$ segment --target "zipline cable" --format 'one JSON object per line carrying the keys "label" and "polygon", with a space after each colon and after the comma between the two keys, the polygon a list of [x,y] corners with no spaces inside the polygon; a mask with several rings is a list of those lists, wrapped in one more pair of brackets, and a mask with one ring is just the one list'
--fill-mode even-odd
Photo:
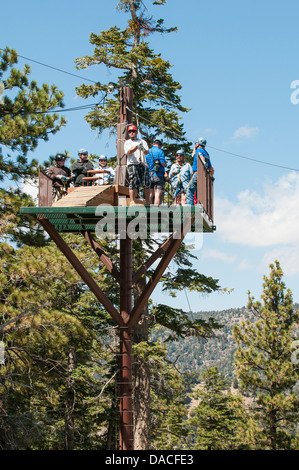
{"label": "zipline cable", "polygon": [[[107,95],[107,93],[105,93],[105,94],[102,98],[98,103],[89,104],[75,107],[71,108],[66,108],[50,109],[46,111],[36,111],[26,112],[22,111],[14,112],[5,112],[4,111],[3,116],[7,115],[14,116],[20,115],[21,116],[30,115],[43,114],[65,112],[83,110],[89,109],[98,106],[103,103]],[[0,115],[1,117],[1,112]]]}
{"label": "zipline cable", "polygon": [[82,80],[91,82],[95,84],[99,82],[86,78],[82,77],[73,73],[68,72],[59,68],[54,67],[43,63],[26,57],[19,54],[18,53],[18,57],[28,60],[35,63],[49,68],[66,74],[73,76]]}
{"label": "zipline cable", "polygon": [[[299,169],[267,162],[250,157],[245,156],[238,154],[214,147],[210,145],[206,146],[210,148],[219,152],[223,153],[239,158],[244,159],[258,163],[283,169],[299,172]],[[61,69],[35,60],[24,56],[18,53],[18,57],[52,69],[81,79],[96,84],[97,82],[95,81]],[[97,106],[101,103],[94,103],[94,104],[71,108],[67,109],[51,110],[43,112],[44,111],[40,111],[32,113],[6,113],[12,115],[23,114],[43,114],[53,112],[66,112],[87,109],[94,107],[92,106]],[[133,111],[127,107],[128,110],[133,113],[136,117],[140,117],[144,121],[159,128],[160,130],[167,129],[173,137],[179,139],[182,137],[176,133],[166,126],[160,126],[152,122]],[[191,142],[195,143],[195,139],[190,139]]]}
{"label": "zipline cable", "polygon": [[[293,171],[299,172],[299,169],[294,168],[286,166],[284,166],[264,161],[249,157],[238,154],[214,147],[210,145],[206,146],[212,149],[235,157],[244,159],[258,163],[262,164],[276,167]],[[127,109],[137,117],[138,116],[142,120],[160,129],[160,131],[163,131],[163,128],[169,130],[172,136],[177,138],[181,138],[181,137],[166,126],[160,126],[155,123],[154,123],[143,117],[139,114],[133,111],[129,108],[127,106]],[[194,143],[196,142],[193,138],[189,140]]]}

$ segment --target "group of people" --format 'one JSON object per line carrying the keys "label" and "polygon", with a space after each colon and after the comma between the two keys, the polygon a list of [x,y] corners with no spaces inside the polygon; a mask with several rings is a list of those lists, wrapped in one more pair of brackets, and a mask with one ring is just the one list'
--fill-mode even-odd
{"label": "group of people", "polygon": [[[138,128],[132,124],[127,127],[129,137],[124,144],[124,151],[126,155],[128,185],[130,198],[130,205],[136,205],[140,203],[138,198],[140,189],[143,189],[146,204],[160,205],[162,203],[166,179],[170,181],[174,204],[183,205],[193,205],[196,197],[197,181],[197,162],[198,156],[213,177],[214,172],[209,155],[205,148],[207,143],[205,138],[198,138],[193,150],[193,167],[185,159],[185,153],[183,149],[179,149],[176,153],[176,162],[172,164],[168,174],[165,155],[162,149],[163,143],[162,139],[156,138],[150,150],[145,140],[137,138]],[[50,167],[47,173],[53,182],[53,199],[59,199],[66,194],[71,181],[75,187],[83,186],[83,178],[87,176],[89,170],[106,170],[104,172],[97,174],[93,184],[101,185],[114,183],[115,175],[114,169],[108,166],[107,156],[103,155],[99,156],[99,165],[96,169],[93,164],[88,158],[88,151],[81,148],[78,152],[78,160],[68,168],[65,163],[67,157],[63,154],[57,154],[55,158],[56,164]]]}
{"label": "group of people", "polygon": [[137,199],[139,188],[143,188],[145,198],[147,204],[152,203],[159,206],[162,202],[166,178],[170,180],[171,187],[174,203],[180,205],[194,205],[197,187],[197,159],[200,158],[203,164],[212,177],[214,173],[209,154],[205,149],[207,142],[205,138],[199,138],[195,144],[192,155],[193,159],[193,167],[185,160],[185,153],[183,149],[179,149],[176,153],[176,162],[172,164],[168,175],[166,168],[166,162],[165,155],[162,149],[163,142],[158,137],[153,143],[153,147],[149,150],[148,146],[145,140],[137,138],[138,128],[134,125],[128,126],[129,139],[125,140],[124,149],[127,156],[127,165],[130,197],[132,205],[138,204]]}
{"label": "group of people", "polygon": [[99,173],[97,174],[97,178],[94,182],[95,185],[113,184],[115,176],[115,172],[113,168],[109,167],[107,163],[107,158],[104,154],[99,157],[99,166],[95,169],[93,163],[88,158],[88,151],[84,149],[80,149],[78,152],[78,160],[69,167],[65,167],[66,155],[58,153],[54,159],[56,163],[49,168],[47,175],[52,179],[53,195],[53,201],[58,200],[62,197],[67,194],[67,190],[71,183],[73,183],[74,187],[79,187],[83,185],[83,178],[88,176],[88,170],[105,170],[105,172]]}

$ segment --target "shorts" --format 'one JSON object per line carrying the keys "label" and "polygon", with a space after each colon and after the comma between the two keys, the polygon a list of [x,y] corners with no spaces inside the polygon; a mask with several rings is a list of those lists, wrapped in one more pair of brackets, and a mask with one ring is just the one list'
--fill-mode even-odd
{"label": "shorts", "polygon": [[144,189],[149,189],[150,187],[150,180],[149,169],[147,165],[140,163],[138,164],[128,165],[127,167],[128,173],[129,185],[129,189],[138,189],[141,187]]}
{"label": "shorts", "polygon": [[155,181],[151,180],[150,188],[153,189],[164,190],[165,184],[165,180],[164,176],[161,176],[157,178],[156,177]]}

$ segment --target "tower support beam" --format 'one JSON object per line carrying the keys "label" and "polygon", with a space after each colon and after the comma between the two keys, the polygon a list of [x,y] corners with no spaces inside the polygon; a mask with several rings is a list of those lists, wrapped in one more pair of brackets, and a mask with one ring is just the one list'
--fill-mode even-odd
{"label": "tower support beam", "polygon": [[59,233],[51,223],[48,219],[40,218],[39,222],[67,259],[97,298],[102,304],[107,311],[111,316],[118,326],[125,326],[124,322],[122,318],[117,310],[109,299],[101,289],[97,283],[88,272],[74,253],[60,235]]}

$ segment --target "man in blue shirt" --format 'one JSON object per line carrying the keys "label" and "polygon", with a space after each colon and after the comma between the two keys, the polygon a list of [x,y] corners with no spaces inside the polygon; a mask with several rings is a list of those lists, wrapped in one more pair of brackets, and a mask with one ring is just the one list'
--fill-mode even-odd
{"label": "man in blue shirt", "polygon": [[149,169],[151,181],[150,190],[150,201],[152,202],[154,198],[154,205],[159,205],[162,203],[165,184],[165,172],[166,162],[165,155],[162,149],[162,145],[163,143],[161,139],[156,139],[153,144],[153,146],[149,152],[146,156],[146,158]]}
{"label": "man in blue shirt", "polygon": [[194,157],[193,162],[193,175],[191,183],[189,189],[189,197],[191,201],[192,197],[194,200],[194,193],[196,196],[197,186],[197,167],[198,155],[201,160],[203,165],[207,170],[212,178],[214,173],[214,169],[212,166],[209,154],[206,150],[205,147],[207,143],[206,139],[202,138],[198,138],[196,142],[193,151],[192,156]]}
{"label": "man in blue shirt", "polygon": [[197,170],[197,156],[199,156],[202,161],[202,162],[205,167],[209,172],[212,177],[214,173],[214,170],[211,164],[211,162],[209,154],[206,150],[205,147],[207,143],[206,139],[202,138],[199,138],[196,142],[193,151],[194,160],[193,161],[193,173],[198,171]]}

